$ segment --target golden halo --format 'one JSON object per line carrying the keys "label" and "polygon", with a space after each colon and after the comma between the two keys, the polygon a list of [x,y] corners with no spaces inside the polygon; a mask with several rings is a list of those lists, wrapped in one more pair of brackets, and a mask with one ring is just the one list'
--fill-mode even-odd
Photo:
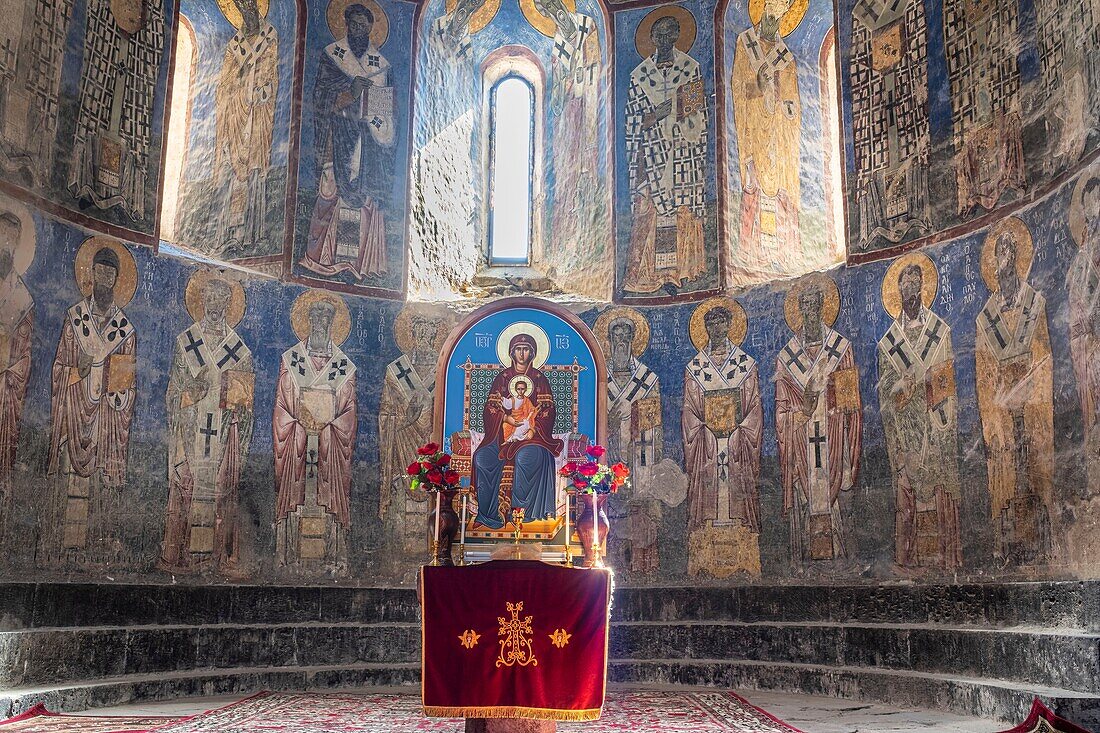
{"label": "golden halo", "polygon": [[530,396],[534,387],[533,382],[530,378],[525,375],[516,375],[509,381],[508,388],[509,394],[515,394],[515,387],[517,383],[522,382],[527,383],[527,395]]}
{"label": "golden halo", "polygon": [[597,319],[592,329],[606,356],[610,359],[610,351],[609,328],[614,321],[622,319],[630,320],[634,324],[635,332],[631,350],[634,357],[638,357],[647,349],[650,338],[650,327],[644,316],[638,311],[629,307],[616,307],[604,311]]}
{"label": "golden halo", "polygon": [[496,350],[499,362],[503,365],[511,365],[511,357],[508,351],[508,344],[515,335],[522,333],[528,334],[534,338],[536,345],[536,352],[532,361],[533,366],[537,369],[542,367],[546,362],[550,353],[550,347],[549,340],[544,330],[535,324],[521,321],[512,324],[503,329],[497,338]]}
{"label": "golden halo", "polygon": [[74,272],[79,289],[84,297],[88,297],[92,292],[94,279],[93,270],[93,260],[96,252],[105,247],[110,248],[118,256],[119,266],[114,292],[114,302],[117,307],[122,308],[132,300],[137,287],[137,269],[133,256],[121,242],[104,236],[93,236],[82,243],[76,254],[74,262]]}
{"label": "golden halo", "polygon": [[1100,178],[1100,169],[1092,168],[1084,172],[1078,179],[1074,187],[1069,208],[1069,226],[1070,232],[1078,247],[1082,246],[1085,239],[1085,216],[1083,199],[1085,184],[1094,178]]}
{"label": "golden halo", "polygon": [[744,309],[738,301],[727,297],[715,297],[707,300],[696,307],[690,319],[689,332],[692,342],[698,351],[702,351],[710,341],[706,330],[704,321],[706,314],[716,307],[722,306],[727,308],[732,314],[731,322],[728,333],[729,340],[734,344],[739,346],[744,340],[747,330],[747,319]]}
{"label": "golden halo", "polygon": [[[523,14],[531,26],[547,37],[553,38],[557,28],[556,22],[550,17],[543,14],[535,7],[534,0],[519,0],[520,7]],[[563,0],[563,4],[570,13],[576,13],[576,0]]]}
{"label": "golden halo", "polygon": [[[470,35],[475,34],[484,28],[492,21],[499,10],[501,4],[501,0],[484,0],[479,7],[470,17],[467,30]],[[445,7],[448,14],[452,13],[459,0],[446,0]]]}
{"label": "golden halo", "polygon": [[24,204],[6,196],[0,196],[0,212],[9,212],[20,220],[20,238],[13,255],[13,270],[20,275],[24,275],[33,262],[36,248],[36,238],[37,234],[35,224],[29,209]]}
{"label": "golden halo", "polygon": [[[220,9],[223,15],[229,23],[239,30],[242,26],[243,18],[234,1],[235,0],[217,0]],[[257,7],[259,14],[261,18],[266,18],[269,10],[270,0],[258,0]]]}
{"label": "golden halo", "polygon": [[[790,6],[780,20],[779,31],[780,35],[785,37],[795,30],[802,21],[808,8],[808,0],[791,0]],[[748,8],[750,21],[754,27],[758,24],[762,16],[766,0],[749,0]]]}
{"label": "golden halo", "polygon": [[646,15],[639,24],[635,33],[635,46],[642,59],[647,58],[655,52],[656,48],[651,38],[651,29],[656,21],[664,17],[674,17],[680,22],[680,36],[674,46],[684,53],[688,53],[693,46],[696,38],[697,24],[692,14],[685,8],[675,5],[659,7]]}
{"label": "golden halo", "polygon": [[920,252],[912,252],[901,257],[892,263],[885,274],[882,285],[882,299],[884,308],[893,318],[897,318],[901,310],[901,298],[898,280],[902,271],[912,264],[920,266],[923,272],[922,287],[922,302],[925,308],[931,307],[935,300],[938,290],[938,271],[932,260],[926,255]]}
{"label": "golden halo", "polygon": [[192,274],[188,281],[185,292],[185,305],[189,314],[196,323],[202,320],[205,314],[204,292],[207,284],[212,280],[220,280],[226,283],[230,288],[231,294],[225,317],[226,323],[231,327],[236,327],[242,319],[245,311],[245,296],[243,287],[239,281],[223,272],[210,269],[199,269]]}
{"label": "golden halo", "polygon": [[417,316],[436,322],[436,332],[432,346],[434,350],[441,352],[450,328],[450,319],[437,311],[433,312],[414,306],[407,306],[402,309],[394,320],[393,329],[395,340],[402,353],[408,354],[414,350],[416,343],[412,329],[413,321]]}
{"label": "golden halo", "polygon": [[1016,270],[1021,281],[1026,281],[1033,261],[1034,249],[1032,236],[1025,223],[1017,217],[1010,216],[991,227],[982,246],[980,267],[982,277],[991,292],[998,292],[1000,286],[997,278],[996,243],[1002,234],[1011,233],[1017,245]]}
{"label": "golden halo", "polygon": [[839,306],[840,302],[839,289],[832,277],[820,272],[814,272],[796,281],[788,291],[784,301],[784,313],[787,324],[793,332],[798,333],[802,330],[802,320],[799,310],[799,298],[801,294],[811,287],[818,287],[823,291],[822,321],[831,328],[835,323],[839,313]]}
{"label": "golden halo", "polygon": [[291,309],[291,320],[293,331],[300,341],[305,342],[309,335],[310,329],[308,317],[310,307],[317,302],[326,301],[332,304],[336,310],[331,329],[331,337],[334,344],[340,346],[347,338],[350,332],[351,324],[350,314],[344,299],[337,295],[323,290],[313,289],[304,292],[296,298]]}
{"label": "golden halo", "polygon": [[376,49],[381,49],[387,40],[389,31],[389,23],[388,16],[376,0],[332,0],[328,6],[327,17],[328,25],[333,38],[339,40],[346,38],[347,33],[346,22],[344,16],[345,9],[351,4],[359,4],[368,8],[372,14],[374,19],[371,35],[371,41]]}

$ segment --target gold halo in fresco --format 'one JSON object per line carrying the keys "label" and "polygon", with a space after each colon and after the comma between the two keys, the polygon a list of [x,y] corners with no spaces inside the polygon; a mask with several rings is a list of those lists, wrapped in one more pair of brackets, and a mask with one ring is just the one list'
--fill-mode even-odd
{"label": "gold halo in fresco", "polygon": [[901,272],[909,266],[914,264],[920,266],[923,272],[922,287],[922,304],[929,309],[935,300],[938,290],[938,271],[935,265],[928,256],[920,252],[913,252],[903,256],[892,263],[885,274],[882,285],[882,299],[884,308],[893,318],[897,318],[901,310],[901,298],[898,280]]}
{"label": "gold halo in fresco", "polygon": [[114,304],[120,308],[128,304],[132,299],[137,287],[137,269],[133,256],[121,242],[104,236],[95,236],[84,241],[77,252],[74,263],[74,272],[79,289],[84,297],[91,295],[94,281],[93,260],[96,253],[105,247],[114,251],[120,263],[114,290]]}
{"label": "gold halo in fresco", "polygon": [[506,366],[511,364],[511,358],[508,347],[510,341],[515,336],[522,333],[532,336],[536,344],[536,352],[532,361],[533,366],[537,369],[542,367],[546,362],[550,353],[550,347],[549,340],[544,330],[536,324],[521,321],[512,324],[503,329],[497,339],[496,350],[499,362]]}
{"label": "gold halo in fresco", "polygon": [[721,306],[727,308],[732,315],[731,323],[727,334],[730,341],[734,344],[739,346],[744,340],[747,330],[747,319],[744,309],[738,301],[727,297],[715,297],[707,300],[696,307],[690,319],[689,332],[691,340],[697,350],[702,351],[709,342],[704,320],[706,315],[715,308]]}
{"label": "gold halo in fresco", "polygon": [[799,333],[803,326],[802,319],[799,309],[799,299],[802,293],[811,288],[819,288],[823,294],[822,321],[831,328],[835,323],[839,313],[840,301],[839,289],[833,278],[823,273],[815,272],[797,280],[788,291],[784,301],[784,313],[787,324],[793,332]]}
{"label": "gold halo in fresco", "polygon": [[[785,37],[795,30],[802,21],[808,8],[808,0],[790,0],[790,6],[780,19],[779,34]],[[753,26],[757,25],[762,17],[766,0],[749,0],[748,8],[750,21]]]}
{"label": "gold halo in fresco", "polygon": [[650,328],[648,323],[641,313],[631,307],[614,307],[603,312],[597,319],[593,327],[593,332],[608,359],[611,355],[609,332],[611,324],[618,320],[628,320],[633,323],[635,330],[634,338],[632,344],[632,353],[634,357],[640,356],[647,348],[650,338]]}
{"label": "gold halo in fresco", "polygon": [[688,53],[694,44],[697,32],[697,24],[692,14],[685,8],[674,5],[657,8],[646,15],[639,24],[635,33],[635,45],[641,58],[647,58],[655,52],[656,48],[651,38],[651,31],[655,22],[664,17],[675,17],[680,23],[680,35],[674,46],[684,53]]}
{"label": "gold halo in fresco", "polygon": [[[220,9],[223,15],[230,24],[239,29],[241,28],[243,21],[242,15],[236,4],[235,0],[217,0]],[[266,18],[268,14],[269,8],[270,0],[258,0],[257,5],[258,12],[261,18]]]}
{"label": "gold halo in fresco", "polygon": [[980,267],[982,277],[991,293],[999,291],[1000,285],[997,277],[996,242],[1005,233],[1011,234],[1017,247],[1016,270],[1021,281],[1026,280],[1032,265],[1034,253],[1033,238],[1025,223],[1017,217],[1011,215],[990,228],[982,246]]}
{"label": "gold halo in fresco", "polygon": [[[501,0],[483,0],[482,4],[471,16],[468,22],[468,33],[471,35],[475,34],[487,26],[494,18],[499,10],[501,4]],[[446,0],[445,9],[448,14],[452,13],[457,5],[458,0]],[[526,16],[526,9],[524,13]]]}
{"label": "gold halo in fresco", "polygon": [[[555,34],[557,26],[555,21],[550,17],[541,13],[535,6],[534,0],[519,0],[520,7],[523,14],[531,26],[547,37],[553,38]],[[563,0],[563,4],[570,13],[576,13],[576,0]]]}
{"label": "gold halo in fresco", "polygon": [[328,26],[334,39],[344,39],[347,34],[347,29],[344,14],[348,5],[359,4],[369,9],[374,19],[371,35],[371,40],[376,49],[381,49],[388,37],[389,29],[389,21],[388,16],[376,0],[332,0],[328,7],[327,17]]}
{"label": "gold halo in fresco", "polygon": [[415,320],[419,318],[435,322],[436,332],[432,342],[432,349],[441,352],[449,330],[450,323],[448,317],[440,313],[429,312],[425,309],[412,306],[407,306],[402,309],[394,320],[393,329],[395,340],[402,353],[409,354],[415,349],[416,342],[412,327]]}
{"label": "gold halo in fresco", "polygon": [[225,316],[226,323],[231,327],[236,327],[242,319],[245,311],[245,296],[243,287],[238,280],[218,271],[207,269],[195,270],[189,279],[185,291],[185,306],[189,314],[196,323],[200,322],[205,316],[205,301],[204,296],[207,284],[214,280],[219,280],[225,283],[230,289],[231,293]]}
{"label": "gold halo in fresco", "polygon": [[1095,167],[1084,172],[1079,178],[1074,187],[1069,208],[1069,226],[1070,232],[1078,247],[1082,246],[1085,240],[1085,215],[1083,199],[1085,185],[1089,180],[1100,177],[1100,168]]}
{"label": "gold halo in fresco", "polygon": [[335,306],[335,313],[331,329],[331,338],[334,344],[339,346],[346,340],[350,332],[351,324],[350,314],[346,303],[340,296],[323,290],[311,289],[298,296],[291,307],[291,320],[293,331],[300,341],[305,342],[308,338],[310,332],[309,317],[309,308],[317,302],[327,302]]}
{"label": "gold halo in fresco", "polygon": [[36,248],[36,229],[34,221],[29,209],[24,204],[6,196],[0,196],[0,214],[9,213],[17,218],[20,223],[20,237],[13,253],[12,267],[17,274],[24,275],[33,262]]}

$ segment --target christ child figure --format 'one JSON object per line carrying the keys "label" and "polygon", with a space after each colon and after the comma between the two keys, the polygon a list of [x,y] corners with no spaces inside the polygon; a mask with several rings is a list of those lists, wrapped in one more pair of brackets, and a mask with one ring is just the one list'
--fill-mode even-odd
{"label": "christ child figure", "polygon": [[537,409],[528,397],[531,387],[530,380],[521,375],[514,378],[509,385],[509,392],[511,396],[504,399],[502,405],[506,413],[503,426],[505,442],[522,442],[530,437],[534,420],[537,414]]}

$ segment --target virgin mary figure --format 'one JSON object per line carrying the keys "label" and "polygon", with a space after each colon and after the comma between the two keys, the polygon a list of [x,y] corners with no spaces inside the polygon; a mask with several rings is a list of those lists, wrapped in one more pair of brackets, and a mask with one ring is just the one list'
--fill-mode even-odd
{"label": "virgin mary figure", "polygon": [[[507,521],[501,516],[499,490],[503,471],[508,464],[513,467],[511,507],[524,509],[525,518],[531,520],[556,517],[556,476],[555,457],[563,451],[563,440],[554,438],[552,431],[555,422],[556,408],[549,380],[534,364],[537,354],[537,345],[534,337],[524,332],[512,337],[507,347],[511,363],[495,377],[486,400],[484,416],[485,438],[473,455],[472,486],[476,492],[478,508],[476,522],[491,529],[502,529]],[[534,412],[523,417],[529,427],[521,440],[506,440],[505,427],[515,421],[511,413],[525,401],[516,402],[512,398],[510,386],[517,376],[524,376],[531,382],[526,397]]]}

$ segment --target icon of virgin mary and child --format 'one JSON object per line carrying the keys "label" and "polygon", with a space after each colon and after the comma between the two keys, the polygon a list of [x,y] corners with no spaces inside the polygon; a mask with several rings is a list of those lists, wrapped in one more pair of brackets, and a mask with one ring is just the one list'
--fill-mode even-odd
{"label": "icon of virgin mary and child", "polygon": [[511,502],[512,508],[523,508],[527,521],[556,517],[556,474],[555,457],[562,452],[565,443],[551,434],[556,416],[556,408],[549,380],[535,364],[538,348],[535,338],[526,332],[513,335],[507,345],[511,363],[495,376],[486,401],[484,415],[485,437],[473,455],[472,485],[477,494],[478,512],[475,522],[491,529],[501,529],[507,524],[500,511],[499,487],[504,470],[509,464],[513,467]]}

